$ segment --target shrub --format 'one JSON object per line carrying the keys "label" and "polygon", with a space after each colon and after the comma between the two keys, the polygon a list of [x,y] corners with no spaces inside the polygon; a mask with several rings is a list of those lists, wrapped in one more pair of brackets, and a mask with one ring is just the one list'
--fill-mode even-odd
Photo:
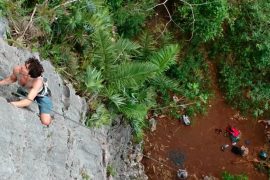
{"label": "shrub", "polygon": [[224,38],[221,38],[214,47],[215,47],[214,51],[218,52],[219,62],[220,84],[226,95],[227,100],[236,107],[247,113],[252,113],[256,117],[263,115],[269,114],[270,78],[270,34],[268,25],[268,21],[270,17],[269,13],[270,3],[266,1],[252,1],[248,2],[244,2],[231,4],[230,13],[230,18],[226,27],[226,33],[224,34]]}
{"label": "shrub", "polygon": [[112,14],[113,12],[113,17],[115,24],[117,27],[118,33],[124,37],[129,38],[136,36],[137,34],[141,32],[146,20],[153,12],[153,10],[147,10],[150,8],[154,6],[154,0],[138,0],[134,1],[126,0],[117,0],[109,1],[109,0],[107,2],[109,6],[110,4],[111,10]]}
{"label": "shrub", "polygon": [[176,65],[172,66],[168,72],[168,76],[178,81],[180,86],[175,91],[179,94],[183,95],[189,102],[194,102],[193,105],[187,107],[187,111],[189,115],[193,115],[198,112],[205,112],[208,101],[211,95],[210,88],[210,81],[209,77],[210,75],[208,66],[204,59],[202,55],[198,53],[190,52]]}
{"label": "shrub", "polygon": [[190,4],[182,2],[176,5],[176,11],[174,15],[175,22],[178,23],[181,28],[183,28],[183,33],[187,35],[187,39],[192,37],[192,41],[197,44],[197,43],[206,42],[213,39],[218,36],[220,36],[223,30],[222,25],[224,21],[228,16],[228,5],[226,0],[215,1],[211,2],[206,2],[203,0],[195,0]]}

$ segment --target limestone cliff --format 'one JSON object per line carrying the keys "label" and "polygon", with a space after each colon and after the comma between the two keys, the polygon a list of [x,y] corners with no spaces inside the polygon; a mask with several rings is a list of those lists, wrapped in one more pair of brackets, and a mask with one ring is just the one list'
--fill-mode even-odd
{"label": "limestone cliff", "polygon": [[[124,124],[121,118],[115,121],[112,127],[104,127],[97,129],[90,129],[82,126],[85,119],[85,115],[87,111],[87,105],[85,100],[79,96],[75,95],[75,91],[70,84],[65,84],[50,62],[42,59],[41,60],[45,70],[44,76],[48,79],[49,87],[52,91],[53,109],[55,112],[53,121],[49,128],[44,126],[39,121],[37,105],[33,102],[29,108],[17,108],[7,102],[6,98],[12,98],[11,92],[15,92],[18,85],[0,86],[0,120],[1,124],[0,129],[0,179],[11,179],[40,180],[53,179],[57,180],[76,179],[91,179],[98,180],[107,179],[107,171],[108,165],[116,170],[116,174],[112,179],[146,179],[139,162],[142,157],[140,153],[140,146],[136,147],[130,144],[131,136],[131,130],[129,126]],[[33,54],[26,50],[10,46],[2,39],[3,35],[0,28],[0,76],[4,77],[10,74],[13,66],[24,62],[28,57],[33,56],[40,57],[37,53]]]}

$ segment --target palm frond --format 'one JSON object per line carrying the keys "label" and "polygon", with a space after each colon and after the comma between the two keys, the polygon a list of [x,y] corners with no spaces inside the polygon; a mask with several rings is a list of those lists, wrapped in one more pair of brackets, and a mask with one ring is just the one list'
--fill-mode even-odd
{"label": "palm frond", "polygon": [[99,92],[103,87],[103,83],[102,85],[103,81],[102,76],[100,71],[96,70],[96,68],[93,68],[90,66],[89,65],[86,71],[85,82],[85,84],[87,88],[90,92]]}
{"label": "palm frond", "polygon": [[139,42],[141,46],[140,51],[140,59],[145,60],[145,58],[146,58],[153,53],[156,49],[157,42],[154,39],[152,35],[146,32],[147,33],[143,33],[139,38]]}
{"label": "palm frond", "polygon": [[151,85],[152,84],[156,87],[158,87],[158,89],[162,87],[162,89],[178,90],[179,89],[179,85],[178,81],[171,79],[168,77],[164,75],[160,75],[162,76],[158,76],[154,78],[153,77],[153,81],[151,81]]}
{"label": "palm frond", "polygon": [[157,66],[158,70],[157,71],[158,74],[160,74],[165,71],[173,64],[174,64],[177,57],[177,53],[179,50],[179,46],[177,45],[169,45],[162,49],[158,52],[154,54],[150,57],[150,62]]}
{"label": "palm frond", "polygon": [[96,110],[95,113],[92,114],[86,121],[86,125],[89,127],[101,127],[103,125],[109,125],[111,122],[111,116],[108,110],[107,110],[103,104],[99,104],[99,105]]}
{"label": "palm frond", "polygon": [[110,69],[115,59],[114,49],[112,43],[109,36],[106,32],[99,30],[98,31],[94,33],[94,40],[96,43],[96,47],[94,52],[93,61],[94,65],[98,67],[98,69],[104,71],[105,77],[106,79],[106,74]]}
{"label": "palm frond", "polygon": [[137,54],[140,47],[140,45],[127,39],[125,39],[121,37],[116,43],[115,45],[117,57],[116,61],[117,60],[121,59],[123,63],[124,60],[126,62],[131,60],[132,56],[131,54]]}
{"label": "palm frond", "polygon": [[99,6],[96,8],[100,9],[94,13],[91,17],[91,18],[88,19],[88,23],[92,25],[95,31],[105,31],[109,32],[112,28],[112,22],[110,17],[109,11],[108,9],[104,7]]}
{"label": "palm frond", "polygon": [[129,88],[133,88],[137,87],[143,83],[146,80],[153,76],[154,74],[157,70],[156,66],[150,63],[124,63],[114,68],[113,72],[111,73],[110,80],[110,84],[116,84],[119,88],[124,87]]}
{"label": "palm frond", "polygon": [[111,86],[108,88],[106,88],[103,94],[108,98],[111,103],[112,103],[119,109],[121,106],[126,104],[126,98],[122,96],[118,93],[116,93],[116,88],[115,88]]}
{"label": "palm frond", "polygon": [[142,104],[128,104],[123,107],[121,107],[121,111],[124,115],[129,121],[135,133],[136,138],[139,140],[141,140],[143,135],[143,130],[146,126],[145,118],[148,110],[146,106]]}
{"label": "palm frond", "polygon": [[124,105],[120,110],[129,120],[133,121],[133,124],[136,124],[135,121],[139,121],[136,123],[143,125],[144,125],[144,120],[147,114],[148,109],[147,108],[144,104],[132,104],[131,103]]}

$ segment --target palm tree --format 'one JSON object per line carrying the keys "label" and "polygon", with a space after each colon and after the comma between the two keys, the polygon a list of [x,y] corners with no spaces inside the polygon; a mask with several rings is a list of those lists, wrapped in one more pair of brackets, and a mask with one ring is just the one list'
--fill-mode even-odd
{"label": "palm tree", "polygon": [[[85,84],[89,92],[93,93],[97,92],[109,109],[114,109],[115,112],[123,114],[129,121],[134,129],[135,133],[141,137],[142,135],[142,129],[145,125],[144,120],[148,110],[150,107],[146,100],[138,97],[147,97],[146,95],[142,95],[142,93],[146,94],[148,92],[141,90],[149,88],[149,84],[148,81],[156,81],[162,77],[165,71],[175,62],[179,48],[177,45],[170,45],[162,49],[157,52],[153,52],[147,59],[138,61],[136,58],[137,53],[139,57],[138,49],[142,47],[136,43],[121,37],[115,42],[111,40],[109,33],[102,31],[98,31],[93,34],[93,39],[96,45],[93,53],[92,60],[87,69],[85,79]],[[152,98],[155,96],[147,96]]]}

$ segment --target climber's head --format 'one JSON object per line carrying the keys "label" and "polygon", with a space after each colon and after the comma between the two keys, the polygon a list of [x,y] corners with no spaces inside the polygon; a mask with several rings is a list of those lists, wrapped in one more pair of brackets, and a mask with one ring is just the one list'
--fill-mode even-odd
{"label": "climber's head", "polygon": [[39,61],[39,60],[34,57],[30,57],[25,63],[25,68],[28,72],[29,76],[32,78],[36,78],[40,76],[41,76],[41,75],[44,71],[43,67]]}

